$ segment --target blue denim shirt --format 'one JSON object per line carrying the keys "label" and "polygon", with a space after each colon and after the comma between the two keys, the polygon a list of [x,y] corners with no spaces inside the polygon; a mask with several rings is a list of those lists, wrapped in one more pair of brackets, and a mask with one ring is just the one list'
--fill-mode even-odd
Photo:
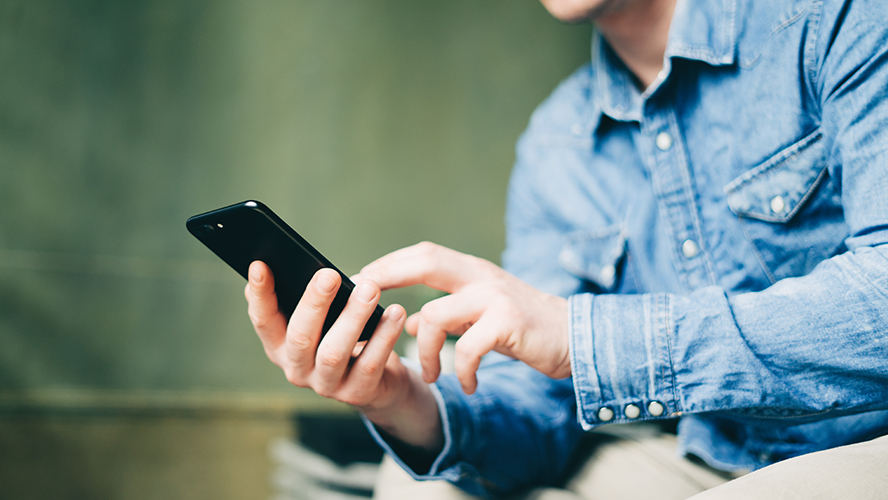
{"label": "blue denim shirt", "polygon": [[882,1],[782,0],[680,0],[672,22],[663,72],[644,93],[603,39],[594,37],[591,62],[569,77],[536,112],[520,142],[508,199],[505,268],[541,290],[569,298],[572,379],[552,380],[520,363],[498,356],[480,369],[478,393],[467,397],[453,378],[443,377],[435,386],[445,430],[445,448],[422,478],[444,478],[475,494],[496,495],[527,485],[557,481],[583,432],[601,425],[679,417],[680,453],[690,453],[723,470],[755,469],[788,457],[871,438],[888,432],[888,193],[888,10]]}

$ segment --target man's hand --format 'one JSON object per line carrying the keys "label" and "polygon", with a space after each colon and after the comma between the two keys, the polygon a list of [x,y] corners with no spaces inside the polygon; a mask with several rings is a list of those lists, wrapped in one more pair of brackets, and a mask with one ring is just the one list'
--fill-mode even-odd
{"label": "man's hand", "polygon": [[434,382],[440,373],[439,353],[448,334],[462,336],[456,343],[455,370],[466,394],[474,393],[477,386],[476,373],[483,355],[493,350],[520,360],[550,377],[563,378],[571,375],[567,323],[567,303],[565,299],[540,292],[488,261],[429,243],[421,243],[394,252],[366,266],[358,276],[362,279],[373,279],[383,290],[420,284],[451,294],[425,304],[421,310],[406,320],[407,333],[416,336],[425,382]]}
{"label": "man's hand", "polygon": [[386,309],[372,338],[361,348],[358,342],[362,329],[377,304],[380,294],[379,286],[367,278],[358,283],[341,315],[321,341],[321,331],[327,312],[341,283],[340,275],[332,269],[322,269],[315,274],[288,323],[278,309],[272,273],[265,263],[257,261],[250,266],[249,281],[244,291],[249,304],[249,315],[269,359],[281,368],[290,382],[295,385],[312,389],[322,396],[338,400],[363,409],[380,409],[394,404],[402,392],[408,376],[393,348],[402,330],[405,312],[401,306],[393,305]]}
{"label": "man's hand", "polygon": [[413,371],[405,368],[393,350],[404,324],[405,312],[400,305],[392,305],[386,309],[372,337],[362,347],[358,341],[364,326],[374,310],[381,294],[379,286],[369,279],[359,280],[343,311],[321,340],[321,332],[327,312],[341,283],[340,275],[332,269],[323,269],[317,272],[307,287],[288,323],[278,309],[273,276],[266,264],[257,261],[252,263],[245,292],[250,318],[270,360],[281,368],[290,382],[300,387],[310,388],[319,394],[355,406],[383,431],[424,453],[435,455],[443,445],[443,432],[436,402],[430,388]]}

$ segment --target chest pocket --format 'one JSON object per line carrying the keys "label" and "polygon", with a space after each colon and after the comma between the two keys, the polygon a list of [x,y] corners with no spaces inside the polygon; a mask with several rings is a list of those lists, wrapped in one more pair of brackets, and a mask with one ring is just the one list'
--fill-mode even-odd
{"label": "chest pocket", "polygon": [[847,233],[842,210],[840,189],[828,173],[824,142],[819,131],[815,131],[734,180],[724,188],[729,208],[738,218],[744,233],[756,251],[756,255],[772,281],[807,274],[819,263],[841,250]]}
{"label": "chest pocket", "polygon": [[564,237],[558,259],[560,266],[589,285],[585,291],[596,293],[635,293],[637,289],[628,261],[626,240],[621,225],[612,225],[599,230],[582,230],[569,233]]}

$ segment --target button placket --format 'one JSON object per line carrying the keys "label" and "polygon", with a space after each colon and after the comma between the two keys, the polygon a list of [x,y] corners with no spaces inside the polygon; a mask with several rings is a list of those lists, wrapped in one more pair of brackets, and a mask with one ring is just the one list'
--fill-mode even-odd
{"label": "button placket", "polygon": [[682,243],[681,248],[682,253],[686,259],[691,259],[697,256],[699,252],[699,248],[696,242],[691,239],[687,239]]}
{"label": "button placket", "polygon": [[691,290],[711,283],[714,279],[703,252],[701,226],[691,172],[687,163],[688,157],[677,135],[678,122],[671,109],[659,109],[648,102],[640,131],[648,137],[652,146],[650,154],[652,178],[659,207],[671,229],[669,232],[674,239],[674,259],[681,281]]}
{"label": "button placket", "polygon": [[666,151],[670,149],[672,145],[672,136],[667,132],[660,132],[656,137],[655,142],[655,146],[662,151]]}

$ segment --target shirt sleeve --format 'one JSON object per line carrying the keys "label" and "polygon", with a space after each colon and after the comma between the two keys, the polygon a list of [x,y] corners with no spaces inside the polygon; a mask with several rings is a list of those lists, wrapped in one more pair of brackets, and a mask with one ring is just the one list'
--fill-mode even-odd
{"label": "shirt sleeve", "polygon": [[529,484],[542,485],[553,484],[559,479],[583,431],[576,421],[573,388],[570,379],[551,379],[522,363],[495,353],[488,356],[478,373],[478,387],[474,395],[463,394],[459,381],[452,375],[444,375],[432,387],[440,411],[445,439],[444,447],[428,471],[415,471],[396,452],[368,420],[364,419],[373,436],[404,470],[417,480],[447,480],[469,493],[481,497],[498,497]]}
{"label": "shirt sleeve", "polygon": [[685,296],[665,293],[632,296],[578,295],[571,298],[571,356],[580,422],[587,429],[600,424],[691,413],[724,412],[747,419],[792,417],[797,423],[888,408],[888,170],[888,98],[888,22],[882,8],[867,2],[837,5],[826,1],[817,30],[812,30],[808,71],[810,90],[819,102],[830,176],[840,181],[844,216],[850,231],[845,243],[847,251],[824,261],[806,276],[784,279],[760,292],[731,295],[719,287],[703,288]]}

